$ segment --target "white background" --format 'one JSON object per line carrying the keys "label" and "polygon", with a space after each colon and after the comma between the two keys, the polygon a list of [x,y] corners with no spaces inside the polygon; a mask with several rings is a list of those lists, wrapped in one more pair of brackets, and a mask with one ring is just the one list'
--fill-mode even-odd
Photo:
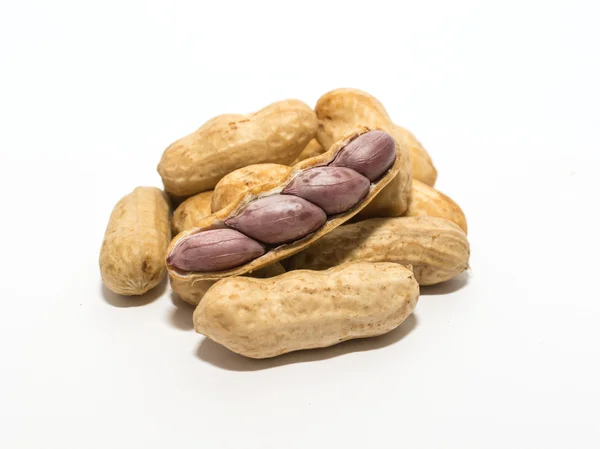
{"label": "white background", "polygon": [[[2,1],[0,5],[0,186],[2,190],[0,316],[0,448],[334,448],[597,448],[600,444],[600,324],[598,195],[600,191],[600,54],[599,7],[596,1],[518,1],[210,2]],[[456,200],[467,213],[472,253],[470,272],[447,285],[425,288],[414,315],[390,335],[258,362],[242,358],[192,332],[191,309],[172,296],[167,285],[138,300],[123,300],[101,287],[97,257],[109,214],[117,200],[138,185],[161,185],[155,168],[165,147],[216,114],[253,111],[282,98],[300,98],[312,106],[324,92],[337,87],[357,87],[381,99],[395,121],[414,132],[431,154],[439,171],[438,188]]]}

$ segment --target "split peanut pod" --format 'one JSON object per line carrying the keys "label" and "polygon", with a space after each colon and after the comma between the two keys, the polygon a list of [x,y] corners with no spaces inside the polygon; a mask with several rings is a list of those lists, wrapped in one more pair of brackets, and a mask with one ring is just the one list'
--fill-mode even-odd
{"label": "split peanut pod", "polygon": [[183,231],[183,230],[195,227],[196,223],[207,216],[211,215],[211,204],[213,195],[213,191],[208,191],[200,193],[189,198],[179,205],[174,212],[172,220],[172,225],[174,233],[177,234]]}
{"label": "split peanut pod", "polygon": [[429,216],[443,218],[456,223],[466,234],[467,230],[467,225],[466,218],[461,208],[452,199],[433,188],[417,180],[413,180],[411,195],[408,208],[404,214],[405,217],[420,216]]}
{"label": "split peanut pod", "polygon": [[317,139],[322,146],[326,148],[349,130],[357,126],[371,126],[380,128],[391,134],[397,141],[404,140],[409,149],[413,178],[432,186],[434,185],[437,177],[437,172],[428,153],[410,132],[394,124],[382,104],[373,96],[357,89],[343,88],[331,91],[323,95],[318,101],[315,109],[319,122],[319,127],[317,133]]}
{"label": "split peanut pod", "polygon": [[[167,253],[167,265],[171,278],[192,283],[202,280],[212,280],[251,272],[298,252],[351,218],[369,203],[401,169],[402,154],[408,151],[402,145],[398,145],[390,135],[380,130],[361,128],[349,133],[337,142],[324,154],[301,162],[293,167],[289,175],[276,186],[271,183],[257,186],[222,209],[201,221],[197,227],[180,233],[170,244]],[[315,204],[305,198],[310,198],[321,205]]]}
{"label": "split peanut pod", "polygon": [[293,271],[270,279],[255,279],[243,277],[232,277],[219,280],[207,292],[195,311],[193,317],[195,330],[235,352],[251,358],[268,358],[292,351],[330,346],[346,340],[381,335],[393,330],[411,314],[418,300],[419,287],[410,269],[394,263],[353,263],[335,267],[323,272],[304,270]]}
{"label": "split peanut pod", "polygon": [[245,115],[236,115],[230,114],[218,116],[208,121],[195,132],[175,142],[166,149],[158,166],[158,170],[166,190],[171,196],[183,198],[205,191],[213,189],[219,180],[232,171],[251,164],[266,163],[291,164],[315,135],[317,123],[314,111],[304,103],[298,100],[286,100],[272,104],[253,114]]}
{"label": "split peanut pod", "polygon": [[152,187],[138,187],[131,193],[122,198],[113,209],[105,234],[100,253],[100,266],[103,282],[113,292],[124,295],[141,295],[159,284],[165,274],[164,254],[171,238],[170,217],[170,207],[168,199],[162,190]]}
{"label": "split peanut pod", "polygon": [[309,247],[287,259],[284,264],[287,270],[305,269],[322,270],[345,263],[358,261],[373,262],[391,262],[412,266],[416,279],[420,285],[431,285],[449,280],[468,268],[470,249],[466,235],[456,224],[444,219],[433,217],[399,217],[401,218],[370,219],[340,227],[331,232]]}

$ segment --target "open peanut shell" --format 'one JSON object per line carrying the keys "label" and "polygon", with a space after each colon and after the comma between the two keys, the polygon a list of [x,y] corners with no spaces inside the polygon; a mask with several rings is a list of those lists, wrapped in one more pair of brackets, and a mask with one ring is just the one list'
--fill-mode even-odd
{"label": "open peanut shell", "polygon": [[[376,180],[372,181],[368,192],[365,197],[354,206],[340,214],[328,216],[324,225],[312,233],[296,241],[271,247],[261,256],[242,265],[227,270],[210,272],[184,272],[171,265],[167,261],[167,268],[170,276],[180,287],[187,282],[191,284],[202,281],[219,279],[253,272],[297,253],[350,219],[371,202],[382,189],[401,171],[411,171],[410,164],[406,164],[408,149],[405,143],[396,140],[396,157],[393,165]],[[328,151],[318,156],[304,160],[293,166],[289,175],[282,180],[267,182],[254,188],[225,207],[200,221],[197,227],[183,231],[172,240],[167,250],[167,257],[182,239],[200,232],[216,229],[226,228],[224,221],[237,215],[241,209],[253,200],[279,193],[286,187],[295,176],[303,170],[326,165],[333,161],[339,152],[350,142],[361,135],[374,130],[386,131],[375,127],[358,127],[347,133],[330,147]]]}

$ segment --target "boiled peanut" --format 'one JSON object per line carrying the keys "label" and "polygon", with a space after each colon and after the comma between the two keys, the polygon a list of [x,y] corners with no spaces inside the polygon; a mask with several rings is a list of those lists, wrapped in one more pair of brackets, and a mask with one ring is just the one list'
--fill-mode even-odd
{"label": "boiled peanut", "polygon": [[470,249],[466,235],[456,224],[441,218],[424,216],[377,219],[370,219],[337,228],[310,246],[286,260],[285,265],[287,270],[304,269],[322,270],[348,262],[358,261],[377,262],[392,262],[411,266],[420,285],[431,285],[451,279],[468,268]]}
{"label": "boiled peanut", "polygon": [[[199,304],[205,294],[211,286],[215,284],[216,281],[212,280],[199,280],[195,282],[187,282],[176,276],[169,276],[172,290],[177,293],[182,300],[190,304],[195,305]],[[287,272],[281,263],[276,262],[251,273],[248,273],[243,276],[255,278],[270,278]]]}
{"label": "boiled peanut", "polygon": [[351,263],[322,272],[303,270],[291,272],[269,279],[256,279],[241,277],[231,277],[220,280],[209,289],[193,314],[195,330],[235,352],[251,358],[268,358],[292,351],[330,346],[349,339],[369,337],[384,334],[394,329],[411,314],[418,300],[419,288],[410,269],[394,263]]}
{"label": "boiled peanut", "polygon": [[326,151],[316,139],[312,139],[301,153],[291,165],[294,165],[299,162],[312,157],[320,155]]}
{"label": "boiled peanut", "polygon": [[452,199],[433,188],[417,180],[413,180],[412,191],[408,208],[404,215],[408,217],[415,216],[429,216],[443,218],[456,223],[466,234],[467,230],[466,218],[460,207]]}
{"label": "boiled peanut", "polygon": [[327,219],[325,212],[320,208],[302,198],[290,195],[274,195],[261,198],[251,202],[236,216],[225,221],[226,225],[243,233],[261,242],[269,244],[278,244],[295,241],[313,232],[324,225]]}
{"label": "boiled peanut", "polygon": [[224,177],[216,184],[212,199],[211,209],[213,213],[223,208],[240,196],[260,185],[275,186],[281,183],[291,172],[292,168],[288,166],[277,164],[255,164],[235,170]]}
{"label": "boiled peanut", "polygon": [[200,193],[189,198],[177,207],[173,215],[172,225],[175,235],[186,229],[194,227],[201,219],[211,215],[211,204],[213,191],[209,191]]}
{"label": "boiled peanut", "polygon": [[346,145],[329,165],[335,167],[346,167],[352,169],[366,177],[371,181],[375,180],[389,168],[394,162],[396,158],[395,142],[392,136],[382,131],[374,131],[363,134]]}
{"label": "boiled peanut", "polygon": [[346,211],[355,205],[367,195],[370,185],[369,179],[350,168],[325,166],[312,168],[303,171],[297,176],[283,189],[282,193],[297,196],[307,200],[323,209],[327,215],[332,215]]}
{"label": "boiled peanut", "polygon": [[165,273],[164,255],[171,237],[170,220],[170,204],[165,194],[159,189],[152,187],[139,187],[119,201],[112,211],[101,248],[99,263],[104,284],[113,292],[124,295],[141,295],[159,284]]}
{"label": "boiled peanut", "polygon": [[270,162],[286,165],[292,163],[315,135],[317,124],[315,113],[305,104],[298,100],[286,100],[272,104],[253,114],[247,115],[222,115],[209,120],[195,132],[175,142],[166,149],[158,166],[158,171],[163,181],[166,191],[175,196],[183,197],[213,189],[219,180],[232,171],[247,165]]}
{"label": "boiled peanut", "polygon": [[182,271],[197,271],[201,272],[218,271],[234,267],[260,256],[265,253],[265,248],[257,242],[237,231],[232,229],[212,229],[180,240],[177,246],[167,257],[167,263]]}
{"label": "boiled peanut", "polygon": [[433,186],[437,177],[437,172],[427,152],[412,134],[406,130],[394,124],[381,103],[368,93],[355,89],[344,88],[331,91],[325,94],[319,99],[315,108],[319,122],[319,127],[317,133],[317,139],[322,146],[326,148],[348,130],[358,125],[371,126],[377,127],[391,134],[397,142],[402,141],[408,146],[410,153],[410,159],[412,167],[412,177]]}

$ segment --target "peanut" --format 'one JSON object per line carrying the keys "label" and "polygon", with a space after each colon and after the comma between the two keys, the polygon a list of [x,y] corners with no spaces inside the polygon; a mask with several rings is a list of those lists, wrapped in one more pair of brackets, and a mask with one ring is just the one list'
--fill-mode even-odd
{"label": "peanut", "polygon": [[291,165],[294,165],[299,162],[312,157],[320,155],[326,151],[320,144],[316,139],[312,139],[301,153]]}
{"label": "peanut", "polygon": [[223,208],[243,194],[260,185],[271,185],[275,186],[282,182],[291,172],[292,168],[288,166],[276,164],[256,164],[241,168],[230,173],[219,181],[215,188],[212,200],[211,209],[213,213],[218,211]]}
{"label": "peanut", "polygon": [[448,280],[467,269],[470,252],[469,244],[465,234],[456,224],[444,219],[433,217],[399,217],[401,218],[370,219],[337,228],[302,251],[290,257],[284,264],[288,270],[303,269],[322,270],[348,262],[360,261],[371,262],[391,262],[412,266],[416,278],[420,285],[431,285]]}
{"label": "peanut", "polygon": [[[185,281],[178,277],[173,276],[169,276],[172,290],[177,293],[182,300],[193,305],[198,305],[207,291],[217,281],[211,280],[199,280],[192,283]],[[286,272],[282,264],[278,262],[276,262],[251,273],[248,273],[243,276],[258,278],[268,278],[280,275]]]}
{"label": "peanut", "polygon": [[261,198],[251,202],[236,216],[225,221],[226,225],[264,243],[271,244],[278,244],[295,241],[313,232],[325,224],[327,217],[323,210],[302,198],[290,195],[274,195]]}
{"label": "peanut", "polygon": [[200,193],[189,198],[179,205],[173,214],[172,225],[174,234],[177,234],[182,231],[193,227],[203,218],[211,215],[211,204],[213,193],[213,191],[209,191]]}
{"label": "peanut", "polygon": [[159,189],[152,187],[139,187],[119,201],[112,211],[101,248],[99,261],[102,278],[106,286],[115,293],[126,295],[141,295],[159,284],[165,273],[164,255],[171,237],[170,220],[170,206],[166,195]]}
{"label": "peanut", "polygon": [[447,196],[433,188],[417,180],[413,180],[412,191],[408,208],[404,215],[408,217],[415,216],[429,216],[443,218],[455,223],[467,234],[467,224],[465,215],[457,203]]}
{"label": "peanut", "polygon": [[352,263],[333,268],[324,272],[304,270],[291,272],[269,279],[256,279],[240,277],[232,277],[220,280],[209,289],[193,314],[195,330],[235,352],[254,359],[272,357],[291,351],[330,346],[349,339],[369,337],[384,334],[394,329],[408,317],[418,302],[419,288],[410,269],[391,263]]}
{"label": "peanut", "polygon": [[182,271],[196,271],[200,272],[217,271],[238,266],[265,253],[265,248],[257,242],[237,231],[232,229],[214,229],[193,235],[184,239],[180,240],[175,250],[171,252],[167,258],[167,264],[171,265]]}
{"label": "peanut", "polygon": [[336,157],[329,165],[333,167],[346,167],[352,169],[366,177],[371,181],[375,180],[393,164],[396,158],[395,142],[392,136],[382,131],[374,131],[364,134],[350,142]]}
{"label": "peanut", "polygon": [[291,181],[281,193],[298,196],[309,201],[324,210],[326,214],[331,215],[343,212],[354,206],[367,195],[370,185],[370,180],[350,168],[340,167],[331,167],[327,166],[308,169],[302,172]]}
{"label": "peanut", "polygon": [[383,106],[376,98],[365,92],[355,89],[344,88],[331,91],[323,95],[318,101],[315,110],[320,123],[317,133],[317,139],[322,146],[327,148],[349,129],[359,125],[377,127],[389,133],[398,141],[404,141],[409,147],[413,178],[432,186],[434,185],[437,177],[437,172],[428,154],[424,148],[410,132],[394,124]]}
{"label": "peanut", "polygon": [[158,171],[162,179],[166,191],[174,196],[183,197],[213,189],[219,180],[234,170],[252,164],[271,162],[286,165],[292,163],[315,135],[317,124],[315,113],[305,104],[298,100],[286,100],[272,104],[253,114],[247,115],[222,115],[209,120],[195,132],[175,142],[166,149],[158,166]]}

